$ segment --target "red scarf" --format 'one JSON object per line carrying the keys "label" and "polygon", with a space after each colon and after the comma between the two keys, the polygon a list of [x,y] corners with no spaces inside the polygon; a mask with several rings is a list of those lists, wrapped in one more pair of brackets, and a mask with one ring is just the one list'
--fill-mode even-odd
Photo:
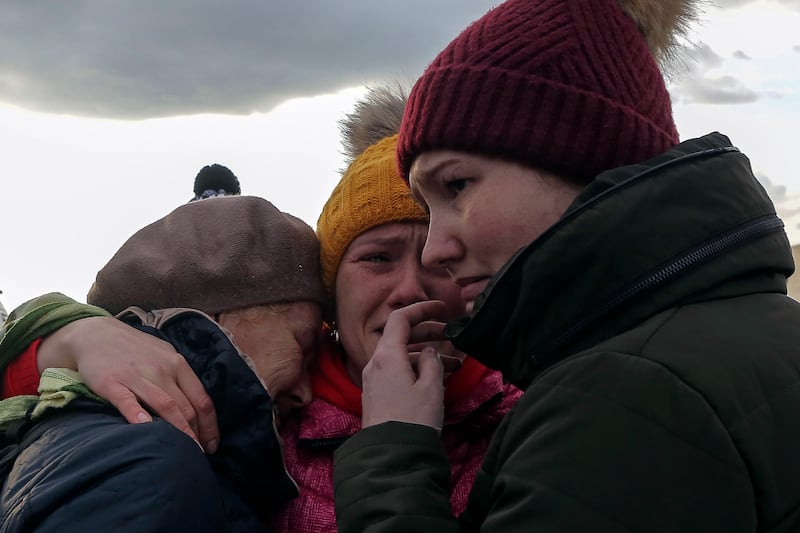
{"label": "red scarf", "polygon": [[[310,377],[313,396],[318,397],[354,415],[361,417],[362,413],[361,389],[351,381],[344,364],[344,357],[339,347],[331,342],[323,342],[317,364],[312,370]],[[460,368],[445,379],[445,406],[449,405],[461,398],[479,384],[487,371],[486,367],[474,359],[467,357]]]}

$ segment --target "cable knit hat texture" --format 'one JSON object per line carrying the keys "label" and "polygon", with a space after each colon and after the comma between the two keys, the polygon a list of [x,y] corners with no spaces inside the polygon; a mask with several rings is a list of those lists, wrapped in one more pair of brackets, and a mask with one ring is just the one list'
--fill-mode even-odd
{"label": "cable knit hat texture", "polygon": [[310,301],[325,305],[325,296],[320,277],[318,241],[311,227],[301,220],[280,210],[262,198],[250,196],[228,196],[207,199],[182,205],[163,218],[141,229],[128,239],[105,266],[99,271],[87,297],[87,302],[104,308],[114,314],[134,305],[149,310],[176,307],[195,308],[212,315],[224,311],[260,305],[305,301]]}
{"label": "cable knit hat texture", "polygon": [[346,154],[351,162],[323,208],[317,224],[317,232],[320,242],[320,258],[325,288],[333,294],[336,277],[341,259],[349,244],[363,232],[386,223],[408,221],[427,222],[427,216],[413,198],[398,174],[396,159],[397,132],[405,103],[405,97],[401,91],[383,87],[370,90],[366,98],[356,105],[356,109],[341,122],[341,127]]}
{"label": "cable knit hat texture", "polygon": [[606,169],[646,160],[674,146],[678,141],[669,95],[657,61],[670,57],[677,34],[685,30],[695,13],[690,0],[507,0],[470,25],[435,58],[412,89],[400,131],[397,156],[401,174],[407,179],[412,162],[422,152],[438,149],[450,149],[506,159],[539,168],[584,184]]}

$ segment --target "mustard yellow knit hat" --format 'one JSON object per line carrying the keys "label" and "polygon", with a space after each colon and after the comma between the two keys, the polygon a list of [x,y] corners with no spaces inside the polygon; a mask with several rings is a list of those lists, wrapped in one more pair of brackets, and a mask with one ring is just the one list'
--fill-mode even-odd
{"label": "mustard yellow knit hat", "polygon": [[320,258],[323,281],[326,288],[332,295],[341,258],[349,245],[357,236],[370,229],[387,223],[404,221],[427,222],[427,215],[412,197],[409,189],[399,175],[396,157],[397,135],[406,97],[385,87],[370,91],[366,98],[357,104],[355,112],[342,121],[343,143],[347,147],[352,160],[323,208],[317,223],[317,235],[320,241]]}

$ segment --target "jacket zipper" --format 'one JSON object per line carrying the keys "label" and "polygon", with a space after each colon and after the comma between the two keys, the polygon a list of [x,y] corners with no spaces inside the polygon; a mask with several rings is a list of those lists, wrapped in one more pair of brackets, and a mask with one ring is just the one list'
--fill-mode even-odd
{"label": "jacket zipper", "polygon": [[559,347],[569,341],[609,312],[637,296],[654,288],[692,267],[729,249],[783,228],[785,224],[774,213],[756,219],[706,244],[692,250],[674,260],[623,291],[603,305],[590,315],[579,321],[531,356],[535,364],[542,364],[547,362],[547,358]]}

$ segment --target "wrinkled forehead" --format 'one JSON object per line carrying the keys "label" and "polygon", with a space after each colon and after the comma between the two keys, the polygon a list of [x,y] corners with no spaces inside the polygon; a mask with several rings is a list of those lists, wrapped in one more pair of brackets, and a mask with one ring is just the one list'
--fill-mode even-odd
{"label": "wrinkled forehead", "polygon": [[272,324],[279,320],[301,327],[306,326],[318,326],[321,321],[321,308],[318,303],[307,301],[296,301],[283,303],[259,305],[227,311],[227,315],[237,318],[243,322],[250,323],[257,326]]}
{"label": "wrinkled forehead", "polygon": [[369,228],[356,237],[351,243],[347,249],[354,250],[361,246],[370,245],[396,246],[415,242],[421,236],[423,239],[427,233],[427,221],[409,220],[401,220],[403,221],[390,222]]}
{"label": "wrinkled forehead", "polygon": [[286,314],[290,323],[298,330],[305,330],[316,331],[321,328],[322,320],[322,309],[320,305],[314,302],[305,301],[288,304],[289,308]]}

